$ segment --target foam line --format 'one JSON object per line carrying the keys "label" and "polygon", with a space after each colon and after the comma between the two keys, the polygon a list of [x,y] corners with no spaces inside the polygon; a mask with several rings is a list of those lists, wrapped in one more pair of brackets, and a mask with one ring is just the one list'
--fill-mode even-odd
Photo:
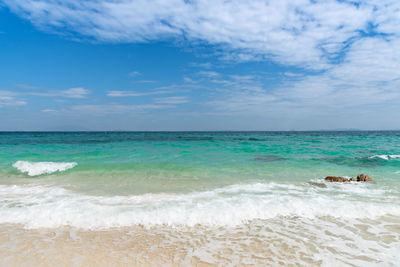
{"label": "foam line", "polygon": [[[308,185],[301,186],[284,184],[269,183],[259,184],[235,185],[208,191],[185,194],[148,194],[129,196],[96,196],[84,195],[61,188],[52,186],[28,186],[16,185],[12,186],[0,185],[0,192],[0,223],[20,223],[29,228],[71,226],[87,229],[93,229],[139,225],[149,226],[160,225],[178,225],[193,226],[198,224],[213,226],[233,226],[243,224],[255,219],[268,219],[282,217],[298,217],[310,219],[315,219],[327,216],[339,219],[355,219],[364,218],[371,219],[387,215],[400,216],[400,197],[398,193],[376,188],[364,184],[328,185],[324,188],[315,187]],[[362,197],[369,200],[358,201]]]}

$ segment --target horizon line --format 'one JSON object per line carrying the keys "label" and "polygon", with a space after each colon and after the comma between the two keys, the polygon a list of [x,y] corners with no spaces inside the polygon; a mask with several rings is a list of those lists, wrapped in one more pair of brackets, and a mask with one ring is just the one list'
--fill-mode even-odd
{"label": "horizon line", "polygon": [[171,132],[169,133],[180,132],[205,132],[203,133],[212,132],[389,132],[400,131],[400,129],[378,130],[374,130],[370,129],[366,130],[362,129],[331,129],[333,130],[325,129],[319,129],[317,130],[0,130],[0,133],[66,133],[70,132],[71,133],[75,133],[80,132],[85,133],[118,132],[124,133],[122,132],[142,133]]}

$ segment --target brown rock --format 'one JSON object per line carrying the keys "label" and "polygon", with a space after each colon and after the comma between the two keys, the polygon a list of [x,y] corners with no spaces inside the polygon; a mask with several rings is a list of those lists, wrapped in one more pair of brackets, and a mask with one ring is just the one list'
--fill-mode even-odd
{"label": "brown rock", "polygon": [[357,181],[360,182],[373,182],[374,180],[370,177],[367,175],[363,174],[359,174],[357,177]]}
{"label": "brown rock", "polygon": [[355,181],[355,179],[353,177],[348,180],[350,181]]}
{"label": "brown rock", "polygon": [[331,176],[327,176],[325,179],[326,181],[333,182],[349,182],[349,179],[342,177]]}

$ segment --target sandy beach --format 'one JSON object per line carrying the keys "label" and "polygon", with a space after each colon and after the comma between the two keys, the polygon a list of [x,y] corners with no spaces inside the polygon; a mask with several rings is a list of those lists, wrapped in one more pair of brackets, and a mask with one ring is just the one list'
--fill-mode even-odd
{"label": "sandy beach", "polygon": [[[172,227],[164,226],[145,228],[140,226],[94,231],[88,231],[67,227],[55,229],[46,228],[26,230],[20,225],[4,224],[0,225],[0,264],[4,266],[261,266],[265,265],[282,266],[327,266],[360,265],[367,263],[372,266],[395,265],[398,259],[389,257],[381,252],[392,253],[399,248],[400,224],[398,218],[385,218],[385,222],[365,220],[353,225],[347,225],[333,221],[304,221],[297,219],[282,218],[273,220],[255,221],[244,226],[233,228],[220,227],[216,228],[198,226],[194,227]],[[351,242],[355,237],[361,240],[367,246]],[[370,224],[378,225],[375,229],[368,229]],[[380,235],[374,234],[374,230],[380,230]]]}

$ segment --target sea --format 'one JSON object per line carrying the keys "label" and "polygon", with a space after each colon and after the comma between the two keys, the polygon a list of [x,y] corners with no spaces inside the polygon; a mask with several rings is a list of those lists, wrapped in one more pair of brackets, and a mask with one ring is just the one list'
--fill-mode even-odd
{"label": "sea", "polygon": [[[0,266],[400,266],[400,131],[338,131],[294,132],[0,132]],[[369,175],[375,182],[355,182],[337,183],[324,181],[325,176],[355,177],[361,173]]]}

